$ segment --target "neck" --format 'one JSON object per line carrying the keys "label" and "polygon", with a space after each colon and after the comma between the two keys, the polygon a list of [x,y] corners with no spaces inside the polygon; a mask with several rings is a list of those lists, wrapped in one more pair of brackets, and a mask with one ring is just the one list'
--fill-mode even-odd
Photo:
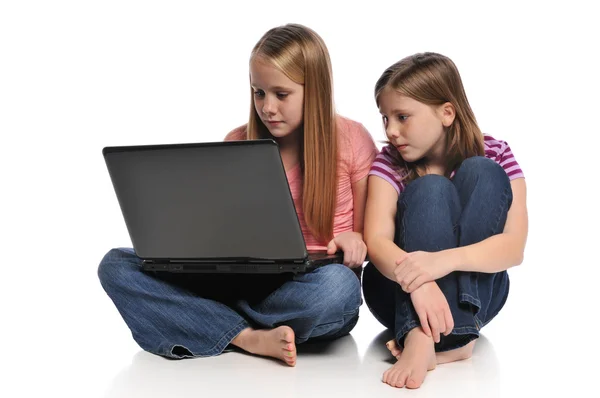
{"label": "neck", "polygon": [[428,174],[432,174],[441,175],[441,176],[445,175],[445,167],[442,165],[437,164],[427,163],[426,168],[426,173]]}
{"label": "neck", "polygon": [[445,171],[446,163],[446,133],[438,141],[430,150],[426,157],[426,168],[428,174],[435,174],[444,175],[446,170]]}

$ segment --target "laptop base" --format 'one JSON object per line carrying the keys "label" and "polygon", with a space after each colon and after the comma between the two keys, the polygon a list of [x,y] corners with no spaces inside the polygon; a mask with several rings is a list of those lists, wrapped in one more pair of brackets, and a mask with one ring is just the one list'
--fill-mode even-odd
{"label": "laptop base", "polygon": [[157,271],[179,273],[218,273],[257,274],[298,273],[302,273],[309,272],[319,267],[333,263],[343,263],[343,253],[341,252],[331,255],[319,252],[309,256],[309,259],[303,262],[287,263],[233,263],[197,263],[188,261],[184,262],[165,262],[144,260],[142,268],[145,271]]}
{"label": "laptop base", "polygon": [[201,263],[164,263],[144,262],[142,269],[145,271],[162,271],[178,273],[236,273],[245,274],[249,273],[256,274],[267,274],[308,272],[311,269],[305,264],[272,264],[256,263],[252,264],[248,263],[217,264]]}

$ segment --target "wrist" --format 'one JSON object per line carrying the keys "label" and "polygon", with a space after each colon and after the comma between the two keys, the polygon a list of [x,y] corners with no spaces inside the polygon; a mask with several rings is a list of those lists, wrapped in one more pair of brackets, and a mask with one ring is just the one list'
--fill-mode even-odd
{"label": "wrist", "polygon": [[364,238],[362,233],[357,231],[351,231],[351,233],[356,234],[360,239],[364,241]]}
{"label": "wrist", "polygon": [[466,255],[464,247],[460,247],[447,250],[446,263],[448,273],[460,270],[462,266],[466,263]]}
{"label": "wrist", "polygon": [[434,281],[430,281],[423,284],[412,292],[410,294],[411,298],[415,293],[425,291],[428,289],[438,287],[437,283]]}

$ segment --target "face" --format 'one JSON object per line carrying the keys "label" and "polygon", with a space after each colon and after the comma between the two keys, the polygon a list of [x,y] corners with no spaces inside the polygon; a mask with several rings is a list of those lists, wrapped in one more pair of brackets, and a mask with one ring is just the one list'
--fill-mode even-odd
{"label": "face", "polygon": [[446,127],[450,126],[454,119],[454,108],[448,103],[438,106],[430,106],[400,94],[390,87],[383,89],[379,97],[379,109],[382,116],[387,138],[396,147],[404,161],[413,162],[425,158],[427,163],[443,163],[446,134]]}
{"label": "face", "polygon": [[253,60],[250,65],[250,80],[251,86],[254,91],[254,103],[256,111],[264,124],[275,138],[284,138],[298,133],[302,126],[303,120],[304,86],[294,82],[276,68],[260,60]]}

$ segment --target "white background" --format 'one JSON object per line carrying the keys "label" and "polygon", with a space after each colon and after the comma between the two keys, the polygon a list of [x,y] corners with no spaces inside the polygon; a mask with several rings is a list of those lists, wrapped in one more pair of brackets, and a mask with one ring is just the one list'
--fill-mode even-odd
{"label": "white background", "polygon": [[[232,129],[246,122],[249,110],[248,59],[253,45],[269,28],[289,22],[303,23],[317,31],[325,41],[332,57],[336,103],[339,113],[363,123],[377,141],[385,138],[373,96],[374,83],[386,67],[414,52],[433,51],[450,56],[459,67],[470,103],[484,132],[509,143],[527,178],[530,221],[529,239],[523,266],[511,270],[512,290],[508,304],[486,335],[503,375],[500,388],[489,386],[497,394],[560,390],[592,395],[598,354],[598,224],[597,173],[600,91],[597,14],[587,2],[466,2],[346,1],[342,7],[326,1],[222,1],[208,6],[195,1],[0,1],[0,150],[2,231],[0,289],[2,314],[0,362],[2,396],[112,396],[122,367],[136,373],[127,365],[142,354],[96,278],[98,261],[110,247],[131,245],[101,153],[102,147],[114,145],[219,141]],[[353,335],[359,350],[358,362],[366,364],[365,350],[382,329],[362,306],[360,323]],[[471,392],[460,376],[443,381],[455,392]],[[133,396],[146,383],[143,374],[122,396]],[[157,372],[174,364],[147,358]],[[204,362],[219,370],[219,363],[196,360],[180,366]],[[486,385],[474,392],[484,395]]]}

